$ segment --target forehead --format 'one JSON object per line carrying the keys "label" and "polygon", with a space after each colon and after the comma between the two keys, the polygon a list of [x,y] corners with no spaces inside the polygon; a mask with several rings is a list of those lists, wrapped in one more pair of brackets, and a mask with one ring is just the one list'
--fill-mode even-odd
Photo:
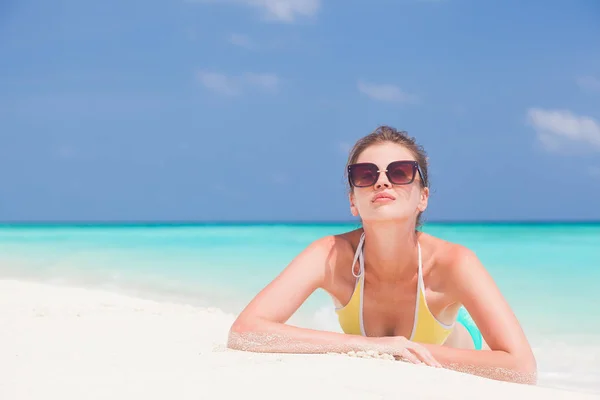
{"label": "forehead", "polygon": [[379,144],[370,146],[361,153],[357,160],[358,163],[367,162],[385,165],[392,161],[403,160],[414,160],[412,153],[404,146],[395,143],[391,143],[387,143]]}

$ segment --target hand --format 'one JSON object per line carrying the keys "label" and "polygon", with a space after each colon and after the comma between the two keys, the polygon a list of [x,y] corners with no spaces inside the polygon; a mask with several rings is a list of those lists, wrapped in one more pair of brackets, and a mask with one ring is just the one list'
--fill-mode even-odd
{"label": "hand", "polygon": [[402,336],[393,336],[391,337],[383,337],[377,338],[378,344],[382,345],[386,353],[390,353],[395,356],[399,356],[400,358],[415,364],[420,364],[424,363],[427,365],[435,367],[443,367],[431,354],[425,347],[415,342],[409,340]]}

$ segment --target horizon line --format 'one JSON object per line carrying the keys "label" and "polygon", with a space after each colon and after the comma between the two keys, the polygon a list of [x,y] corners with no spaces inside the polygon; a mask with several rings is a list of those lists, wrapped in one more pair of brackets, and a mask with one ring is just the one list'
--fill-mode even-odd
{"label": "horizon line", "polygon": [[[360,224],[360,220],[191,220],[163,220],[157,219],[155,220],[16,220],[12,221],[8,220],[0,220],[0,226],[12,225],[29,226],[33,225],[64,226],[87,225],[101,225],[105,226],[116,225],[186,225],[289,225],[342,224]],[[478,220],[440,219],[436,220],[423,221],[422,226],[433,225],[457,225],[461,224],[466,225],[489,224],[509,224],[513,225],[520,224],[600,224],[600,220],[590,219],[531,219],[527,220],[511,219],[484,219]]]}

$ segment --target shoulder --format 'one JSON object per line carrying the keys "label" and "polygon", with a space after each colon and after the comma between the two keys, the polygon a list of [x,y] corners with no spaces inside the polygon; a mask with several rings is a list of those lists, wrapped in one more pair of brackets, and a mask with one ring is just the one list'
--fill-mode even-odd
{"label": "shoulder", "polygon": [[452,291],[452,288],[458,288],[463,285],[469,283],[472,277],[485,272],[485,270],[476,253],[471,249],[463,245],[451,242],[428,235],[426,239],[429,245],[433,259],[433,267],[436,276],[440,278],[439,281],[444,282],[444,286],[448,286],[448,291]]}
{"label": "shoulder", "polygon": [[474,263],[479,262],[478,256],[476,254],[473,250],[463,245],[447,242],[444,254],[441,260],[446,269],[449,274],[453,274],[464,268],[468,268],[472,267]]}
{"label": "shoulder", "polygon": [[420,240],[426,243],[431,255],[434,259],[435,268],[441,270],[445,273],[452,273],[454,269],[460,268],[465,265],[469,265],[479,260],[476,253],[471,249],[463,245],[445,240],[431,235],[422,233]]}
{"label": "shoulder", "polygon": [[334,234],[321,237],[309,243],[301,254],[302,257],[319,258],[325,261],[325,265],[332,271],[336,269],[336,266],[347,261],[351,263],[353,255],[359,240],[361,230],[357,230],[339,234]]}
{"label": "shoulder", "polygon": [[327,235],[319,238],[309,243],[304,252],[327,254],[344,255],[349,252],[351,252],[358,242],[360,234],[358,231],[345,232],[347,233]]}
{"label": "shoulder", "polygon": [[359,243],[362,229],[358,229],[352,231],[323,237],[319,238],[308,246],[307,250],[319,255],[319,259],[325,261],[321,277],[321,287],[329,293],[339,294],[340,287],[344,287],[348,284],[353,287],[354,279],[351,268],[355,252]]}

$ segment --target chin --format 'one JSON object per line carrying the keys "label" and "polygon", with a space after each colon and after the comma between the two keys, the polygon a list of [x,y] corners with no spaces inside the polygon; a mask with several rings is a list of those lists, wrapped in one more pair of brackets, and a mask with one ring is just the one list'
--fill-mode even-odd
{"label": "chin", "polygon": [[414,216],[403,213],[393,209],[389,207],[380,207],[372,211],[371,209],[367,216],[361,216],[363,221],[372,222],[389,222],[393,221],[400,222],[408,221],[410,218],[414,218]]}

